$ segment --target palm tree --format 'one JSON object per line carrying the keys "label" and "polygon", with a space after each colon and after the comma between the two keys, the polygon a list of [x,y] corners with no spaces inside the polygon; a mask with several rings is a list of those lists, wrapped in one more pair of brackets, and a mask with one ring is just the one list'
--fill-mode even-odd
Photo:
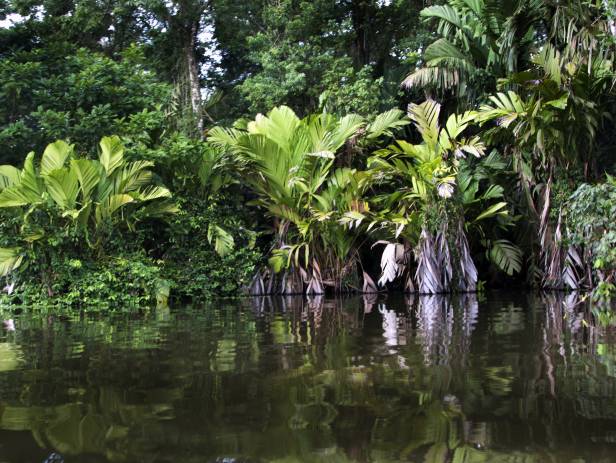
{"label": "palm tree", "polygon": [[441,93],[452,90],[458,97],[468,101],[476,101],[488,89],[495,88],[497,78],[503,77],[524,67],[535,44],[537,31],[541,29],[544,3],[538,0],[450,0],[447,4],[430,6],[421,11],[421,16],[428,20],[436,20],[439,38],[425,48],[423,66],[412,72],[403,82],[403,86],[408,87],[432,88]]}
{"label": "palm tree", "polygon": [[118,137],[106,137],[101,140],[99,160],[93,160],[76,157],[72,146],[63,141],[58,141],[47,146],[41,158],[40,166],[35,165],[33,153],[28,154],[22,170],[9,166],[0,166],[0,209],[16,211],[21,223],[15,246],[10,248],[0,248],[0,275],[5,276],[20,266],[27,248],[37,248],[39,253],[45,253],[48,247],[47,239],[56,240],[57,230],[64,230],[66,234],[75,233],[86,241],[97,255],[103,252],[104,245],[111,235],[123,226],[133,231],[139,221],[175,212],[175,206],[168,200],[172,194],[164,187],[153,184],[152,173],[148,168],[154,165],[149,161],[127,162],[124,157],[124,149]]}
{"label": "palm tree", "polygon": [[264,209],[272,220],[274,236],[270,265],[276,274],[285,270],[279,286],[275,289],[273,277],[266,286],[261,281],[258,286],[266,291],[322,293],[325,287],[331,287],[338,291],[353,285],[355,267],[358,263],[356,247],[358,237],[345,231],[338,221],[340,213],[359,210],[363,207],[358,197],[361,187],[360,174],[348,167],[335,167],[342,158],[342,152],[357,149],[364,143],[369,143],[383,136],[389,136],[394,129],[408,123],[402,119],[402,111],[392,110],[382,114],[369,124],[359,116],[351,114],[341,118],[325,113],[311,115],[301,120],[289,107],[282,106],[273,109],[267,116],[260,115],[243,127],[230,129],[214,128],[210,133],[209,142],[236,155],[245,182],[258,194],[254,204]]}
{"label": "palm tree", "polygon": [[611,100],[607,98],[614,83],[613,63],[600,53],[587,61],[587,57],[579,55],[569,58],[568,52],[561,53],[549,44],[533,59],[533,66],[525,72],[512,75],[504,84],[517,87],[517,93],[511,90],[490,96],[490,102],[481,106],[478,119],[483,123],[495,120],[497,125],[483,133],[487,140],[498,142],[512,155],[514,169],[518,175],[518,190],[522,192],[522,202],[519,206],[530,219],[531,231],[527,244],[536,272],[545,287],[577,286],[570,277],[574,272],[573,265],[580,260],[575,249],[562,245],[563,230],[559,211],[554,212],[552,192],[554,184],[569,180],[580,174],[587,178],[598,177],[596,158],[596,139],[599,128],[607,116]]}
{"label": "palm tree", "polygon": [[[473,172],[467,165],[467,156],[482,158],[486,148],[478,136],[462,136],[477,115],[474,111],[450,116],[442,128],[439,123],[440,105],[429,99],[422,105],[410,105],[409,116],[423,139],[419,145],[400,140],[386,149],[377,151],[369,161],[370,174],[374,187],[394,185],[394,191],[376,197],[371,227],[390,230],[390,240],[382,243],[386,245],[381,262],[382,274],[378,284],[383,285],[401,276],[406,278],[405,284],[406,290],[432,294],[453,291],[475,291],[477,283],[477,271],[471,254],[466,232],[469,228],[486,236],[480,224],[487,219],[508,216],[507,202],[494,200],[502,199],[503,189],[493,184],[479,194],[481,177],[473,177]],[[510,243],[496,240],[499,249],[490,253],[499,266],[509,272],[519,269],[519,256]],[[501,225],[507,226],[508,222],[503,219]],[[414,249],[414,266],[411,253]],[[509,248],[504,251],[505,243]]]}

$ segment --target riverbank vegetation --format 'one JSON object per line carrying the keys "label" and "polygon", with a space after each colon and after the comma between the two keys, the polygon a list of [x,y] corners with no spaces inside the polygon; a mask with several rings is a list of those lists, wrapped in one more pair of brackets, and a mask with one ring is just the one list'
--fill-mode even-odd
{"label": "riverbank vegetation", "polygon": [[92,3],[80,0],[42,1],[0,3],[0,147],[0,276],[4,303],[113,306],[123,304],[165,303],[169,297],[198,299],[242,294],[371,292],[388,289],[424,293],[463,292],[513,285],[561,290],[590,290],[597,301],[607,301],[616,294],[616,180],[615,95],[616,7],[611,2],[458,0],[431,3],[402,1],[267,1],[189,0]]}

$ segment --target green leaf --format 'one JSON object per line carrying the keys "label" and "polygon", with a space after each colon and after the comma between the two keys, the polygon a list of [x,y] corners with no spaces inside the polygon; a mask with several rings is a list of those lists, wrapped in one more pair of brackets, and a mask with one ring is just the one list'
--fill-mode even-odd
{"label": "green leaf", "polygon": [[374,139],[384,135],[387,136],[393,136],[393,132],[400,127],[410,124],[408,120],[404,119],[404,113],[398,109],[393,109],[379,114],[372,123],[370,123],[366,129],[367,134],[366,139]]}
{"label": "green leaf", "polygon": [[510,276],[521,271],[522,263],[522,251],[516,246],[508,240],[496,240],[492,242],[489,252],[489,258],[497,267]]}
{"label": "green leaf", "polygon": [[147,204],[146,206],[140,209],[140,216],[148,218],[163,218],[168,215],[177,213],[179,210],[178,206],[172,201],[156,201]]}
{"label": "green leaf", "polygon": [[415,104],[411,104],[409,110],[409,116],[421,134],[425,143],[431,147],[435,146],[438,139],[439,131],[438,121],[440,113],[441,105],[432,100],[428,100],[420,105]]}
{"label": "green leaf", "polygon": [[0,194],[0,208],[18,207],[27,205],[32,203],[34,201],[38,201],[42,199],[39,197],[34,197],[27,195],[23,188],[18,185],[4,189]]}
{"label": "green leaf", "polygon": [[30,152],[27,156],[25,161],[23,170],[21,171],[19,183],[16,183],[0,192],[0,207],[18,207],[42,202],[43,198],[43,187],[34,167],[34,153]]}
{"label": "green leaf", "polygon": [[471,70],[475,67],[472,58],[466,54],[455,45],[446,39],[440,38],[428,46],[425,51],[425,59],[428,65],[432,67],[439,65],[444,65],[448,67],[460,67],[466,70]]}
{"label": "green leaf", "polygon": [[[454,140],[467,128],[469,123],[470,123],[474,120],[476,116],[475,112],[468,111],[462,114],[453,114],[449,116],[446,122],[445,127],[447,133],[450,139]],[[476,138],[475,142],[479,142],[479,138]]]}
{"label": "green leaf", "polygon": [[273,205],[269,207],[269,212],[274,216],[288,220],[294,223],[294,224],[298,224],[302,222],[302,218],[296,210],[294,210],[287,206],[283,205]]}
{"label": "green leaf", "polygon": [[141,201],[151,201],[156,199],[167,198],[171,198],[171,192],[167,188],[159,186],[150,186],[139,192],[133,196]]}
{"label": "green leaf", "polygon": [[248,124],[248,132],[252,134],[260,134],[265,136],[273,141],[282,149],[287,152],[292,152],[291,144],[297,128],[300,124],[300,120],[294,112],[288,106],[280,106],[271,110],[266,117],[259,113],[256,119]]}
{"label": "green leaf", "polygon": [[63,210],[69,209],[73,209],[79,192],[79,184],[77,176],[74,171],[66,168],[60,168],[48,173],[44,179],[47,189],[47,191],[56,204]]}
{"label": "green leaf", "polygon": [[226,230],[218,225],[210,224],[207,235],[208,240],[212,245],[213,243],[216,253],[223,257],[228,254],[234,249],[235,245],[233,236]]}
{"label": "green leaf", "polygon": [[63,168],[66,161],[73,152],[73,147],[61,139],[48,145],[45,150],[42,157],[40,170],[41,176],[46,176],[55,170]]}
{"label": "green leaf", "polygon": [[99,223],[104,219],[112,217],[115,212],[122,207],[127,204],[134,202],[135,200],[132,196],[125,194],[114,194],[116,195],[111,195],[102,202],[98,204],[96,208],[95,213],[96,222]]}
{"label": "green leaf", "polygon": [[114,136],[102,138],[100,145],[101,151],[99,160],[109,177],[116,169],[122,165],[124,160],[123,156],[124,150],[123,144],[118,136]]}
{"label": "green leaf", "polygon": [[420,11],[420,16],[427,19],[436,18],[440,19],[449,23],[459,29],[463,29],[464,25],[462,22],[460,17],[455,9],[448,5],[436,5],[434,6],[427,7]]}
{"label": "green leaf", "polygon": [[23,232],[21,238],[25,241],[29,243],[42,239],[45,235],[45,233],[43,229],[39,228],[38,229],[32,230],[25,232]]}
{"label": "green leaf", "polygon": [[495,204],[494,204],[484,211],[474,220],[475,222],[479,221],[483,219],[489,218],[499,214],[502,215],[506,215],[508,211],[503,209],[507,207],[507,202],[500,202]]}
{"label": "green leaf", "polygon": [[0,168],[0,191],[6,188],[14,185],[20,182],[20,170],[13,166],[9,165],[2,165]]}
{"label": "green leaf", "polygon": [[0,276],[5,277],[20,266],[23,260],[22,249],[18,247],[6,248],[0,248]]}
{"label": "green leaf", "polygon": [[115,189],[116,193],[127,193],[136,190],[141,187],[149,184],[152,180],[152,172],[146,169],[155,165],[149,161],[138,161],[125,164],[118,172],[117,170],[117,178],[114,179],[116,184]]}
{"label": "green leaf", "polygon": [[79,226],[84,229],[86,228],[91,214],[92,208],[92,202],[88,201],[78,212],[75,219]]}
{"label": "green leaf", "polygon": [[548,101],[544,104],[563,110],[566,109],[568,103],[569,95],[570,94],[566,93],[557,99]]}
{"label": "green leaf", "polygon": [[280,253],[276,254],[275,254],[268,259],[268,262],[274,273],[279,273],[283,270],[282,269],[286,267],[287,263],[287,257]]}
{"label": "green leaf", "polygon": [[[335,124],[331,131],[327,130],[321,134],[322,144],[327,147],[328,150],[334,152],[341,148],[347,140],[355,135],[362,126],[364,122],[363,118],[355,114],[350,114],[343,117]],[[335,119],[330,116],[332,124]],[[321,118],[326,117],[322,115]]]}
{"label": "green leaf", "polygon": [[86,203],[90,198],[91,193],[98,184],[101,179],[101,174],[102,168],[99,162],[85,159],[71,160],[71,169],[75,174],[78,180],[82,196],[82,203]]}
{"label": "green leaf", "polygon": [[31,204],[41,200],[44,190],[40,177],[38,176],[34,166],[34,153],[32,152],[27,155],[21,175],[19,186],[23,189],[24,195],[28,197]]}
{"label": "green leaf", "polygon": [[486,199],[491,199],[502,198],[504,193],[504,190],[502,186],[493,184],[489,186],[488,190],[483,194],[481,198],[485,200]]}

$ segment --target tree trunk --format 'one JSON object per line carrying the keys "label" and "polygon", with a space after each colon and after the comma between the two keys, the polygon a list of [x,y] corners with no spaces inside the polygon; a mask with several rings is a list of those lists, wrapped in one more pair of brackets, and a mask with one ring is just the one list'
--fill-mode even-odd
{"label": "tree trunk", "polygon": [[190,100],[191,108],[196,125],[196,128],[200,138],[203,134],[203,122],[202,107],[201,92],[199,80],[199,72],[197,60],[195,54],[195,49],[198,24],[194,23],[190,30],[190,36],[185,49],[185,70],[188,82],[190,93]]}
{"label": "tree trunk", "polygon": [[358,65],[363,66],[369,63],[368,36],[368,32],[367,28],[369,19],[368,2],[365,0],[354,0],[352,3],[351,15],[353,26],[355,33],[355,41],[354,46]]}

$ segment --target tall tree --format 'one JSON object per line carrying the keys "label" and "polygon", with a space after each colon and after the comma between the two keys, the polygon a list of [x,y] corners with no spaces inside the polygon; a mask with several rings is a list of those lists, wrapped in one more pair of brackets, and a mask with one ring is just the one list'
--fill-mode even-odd
{"label": "tall tree", "polygon": [[200,70],[202,54],[200,39],[206,31],[208,24],[209,2],[205,0],[175,0],[170,2],[157,0],[143,0],[142,6],[146,22],[145,33],[152,41],[155,46],[153,51],[160,62],[165,64],[163,72],[176,86],[176,99],[180,112],[180,117],[188,118],[194,125],[194,135],[201,135],[203,131],[203,121],[201,87],[201,75]]}
{"label": "tall tree", "polygon": [[446,4],[430,6],[421,11],[421,15],[425,20],[435,22],[438,38],[427,46],[423,55],[423,64],[406,77],[403,83],[407,88],[420,87],[434,91],[441,96],[451,91],[463,105],[481,98],[485,92],[496,89],[496,80],[524,68],[537,44],[537,37],[543,30],[544,3],[536,0],[452,0]]}
{"label": "tall tree", "polygon": [[417,27],[424,27],[417,20],[419,10],[423,5],[419,2],[404,0],[391,1],[357,0],[330,1],[326,0],[307,1],[293,0],[248,2],[239,6],[225,0],[213,0],[213,17],[216,28],[214,33],[222,54],[222,61],[228,87],[234,88],[231,92],[239,114],[265,112],[272,106],[283,103],[291,105],[305,114],[326,103],[331,111],[342,113],[349,112],[372,113],[396,103],[399,95],[399,84],[409,60],[413,60],[417,47]]}

